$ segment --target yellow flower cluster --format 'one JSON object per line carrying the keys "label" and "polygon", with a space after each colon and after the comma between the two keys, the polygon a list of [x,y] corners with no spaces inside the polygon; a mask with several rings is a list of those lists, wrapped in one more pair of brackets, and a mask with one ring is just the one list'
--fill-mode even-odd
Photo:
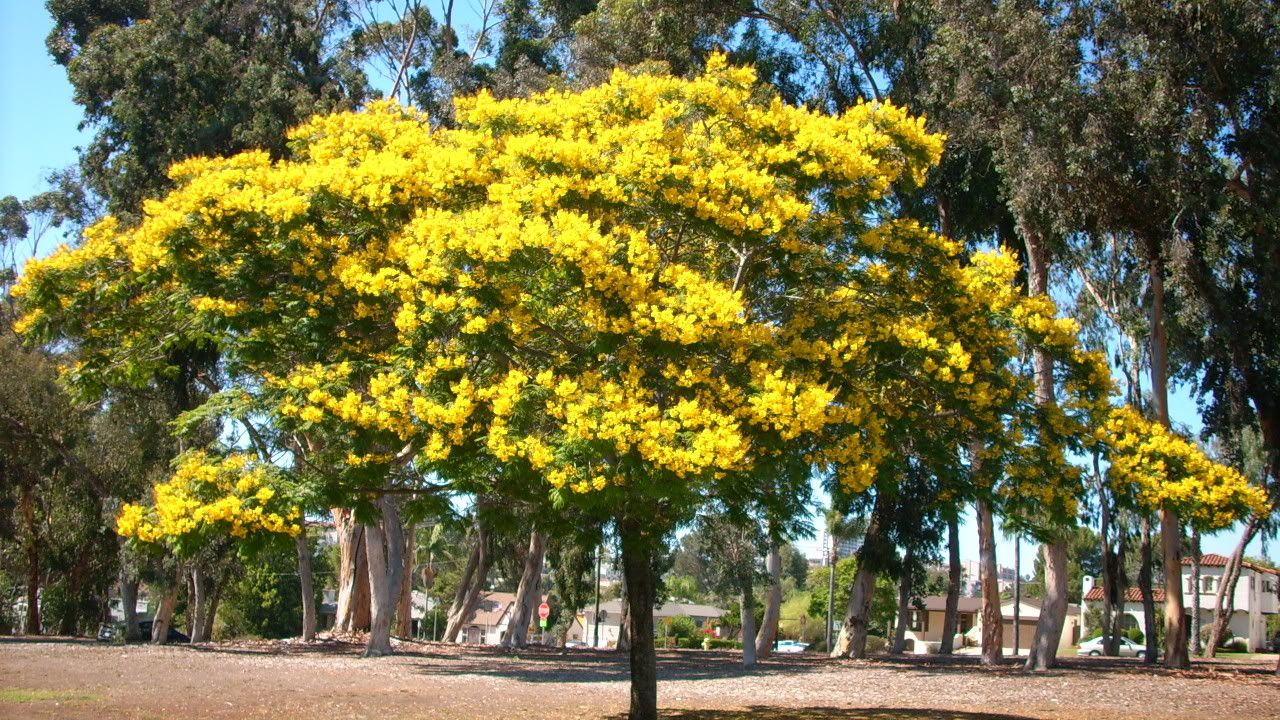
{"label": "yellow flower cluster", "polygon": [[248,456],[236,454],[225,457],[215,457],[203,452],[193,452],[183,456],[170,480],[155,486],[152,505],[125,504],[116,519],[117,534],[144,542],[174,542],[206,532],[226,533],[238,538],[260,532],[296,535],[300,532],[301,509],[287,501],[272,485],[275,470],[257,463]]}
{"label": "yellow flower cluster", "polygon": [[1171,509],[1203,530],[1221,529],[1250,514],[1267,512],[1266,494],[1233,468],[1214,462],[1197,446],[1172,432],[1161,424],[1147,420],[1130,407],[1114,409],[1105,425],[1097,431],[1098,440],[1109,446],[1109,478],[1112,488],[1122,496],[1131,498],[1142,507],[1152,510]]}

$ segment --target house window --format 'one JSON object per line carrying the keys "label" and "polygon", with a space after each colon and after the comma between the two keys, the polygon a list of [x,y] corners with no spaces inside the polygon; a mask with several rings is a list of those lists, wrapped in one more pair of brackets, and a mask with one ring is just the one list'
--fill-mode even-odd
{"label": "house window", "polygon": [[1216,590],[1217,578],[1213,576],[1204,576],[1202,579],[1202,593],[1214,593]]}
{"label": "house window", "polygon": [[1185,592],[1190,594],[1195,592],[1195,582],[1194,577],[1188,576],[1186,579],[1186,583]]}
{"label": "house window", "polygon": [[912,610],[910,616],[909,629],[918,632],[928,632],[928,611]]}

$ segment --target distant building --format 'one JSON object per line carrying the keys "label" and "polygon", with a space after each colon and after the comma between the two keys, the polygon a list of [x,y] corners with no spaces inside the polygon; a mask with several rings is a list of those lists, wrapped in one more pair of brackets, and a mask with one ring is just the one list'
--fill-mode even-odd
{"label": "distant building", "polygon": [[[576,621],[571,627],[567,639],[573,641],[579,641],[593,647],[616,647],[620,632],[620,626],[622,615],[622,604],[619,599],[600,603],[599,640],[595,635],[595,604],[590,605],[577,614]],[[692,618],[698,628],[713,628],[717,622],[726,612],[722,609],[705,605],[686,603],[669,602],[654,609],[653,613],[655,633],[660,629],[662,620],[683,615]]]}

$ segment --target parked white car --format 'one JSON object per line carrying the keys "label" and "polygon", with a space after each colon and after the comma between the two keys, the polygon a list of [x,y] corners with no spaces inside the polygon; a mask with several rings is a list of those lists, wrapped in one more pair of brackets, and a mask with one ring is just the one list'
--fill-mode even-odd
{"label": "parked white car", "polygon": [[[1146,646],[1135,642],[1123,637],[1119,639],[1119,656],[1144,658],[1146,654]],[[1077,651],[1077,655],[1088,656],[1100,656],[1105,654],[1102,636],[1082,643]]]}
{"label": "parked white car", "polygon": [[799,653],[805,651],[809,645],[795,640],[782,640],[777,642],[776,647],[776,652],[781,653]]}

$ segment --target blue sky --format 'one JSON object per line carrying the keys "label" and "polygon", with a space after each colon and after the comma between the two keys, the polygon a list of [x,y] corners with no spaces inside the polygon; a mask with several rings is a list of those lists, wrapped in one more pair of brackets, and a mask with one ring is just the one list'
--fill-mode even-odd
{"label": "blue sky", "polygon": [[[40,0],[5,0],[0,3],[0,197],[11,195],[23,198],[43,190],[43,179],[50,171],[75,163],[77,146],[88,144],[89,135],[78,130],[81,110],[72,102],[72,91],[63,69],[55,64],[45,50],[44,40],[53,25]],[[1174,424],[1198,430],[1200,423],[1195,404],[1184,389],[1176,389],[1170,402]],[[1203,551],[1230,554],[1239,537],[1239,530],[1234,528],[1203,540]],[[970,511],[961,530],[961,557],[966,560],[978,558],[976,528]],[[1012,566],[1013,542],[999,537],[997,551],[1001,565]],[[1022,557],[1022,572],[1031,573],[1035,548],[1024,542]],[[798,543],[808,554],[819,554],[815,539]],[[1250,554],[1263,555],[1259,539],[1249,547]],[[1275,547],[1268,547],[1270,558],[1280,557]]]}

